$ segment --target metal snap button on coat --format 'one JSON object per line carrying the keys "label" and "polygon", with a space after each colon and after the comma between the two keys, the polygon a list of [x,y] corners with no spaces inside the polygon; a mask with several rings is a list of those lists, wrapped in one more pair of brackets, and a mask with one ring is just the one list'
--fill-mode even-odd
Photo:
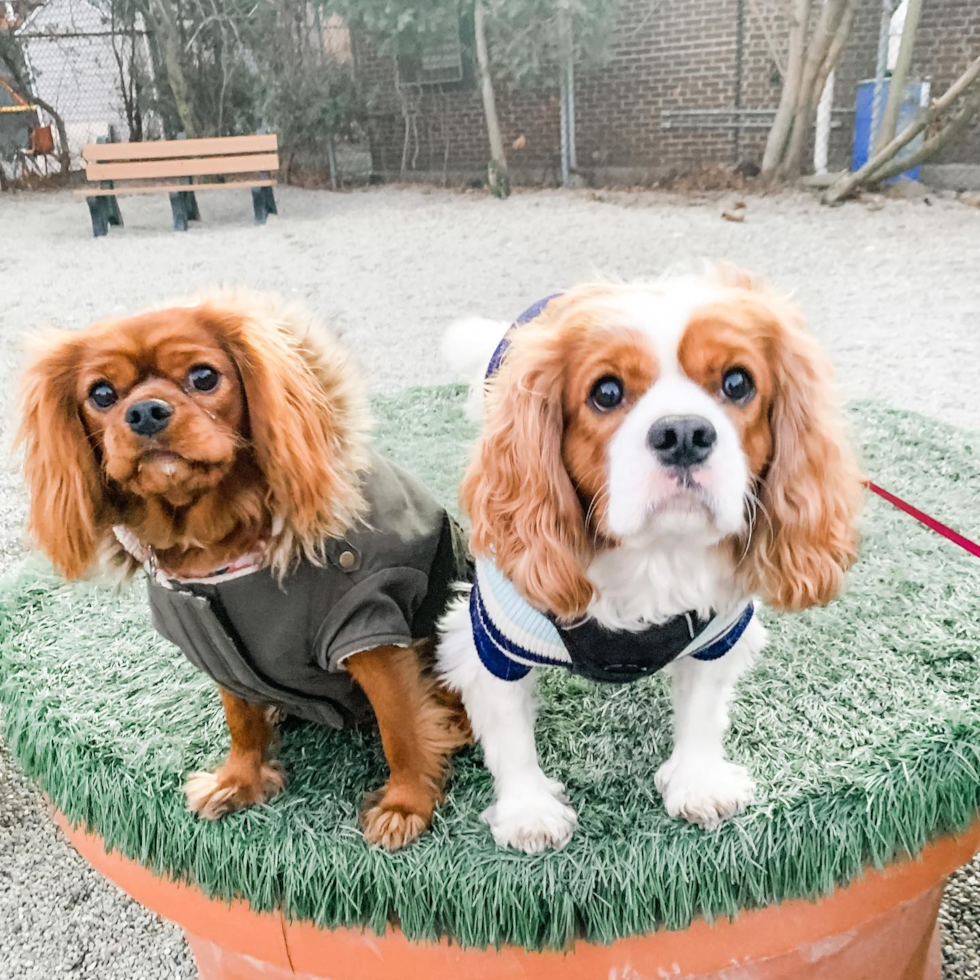
{"label": "metal snap button on coat", "polygon": [[350,550],[345,550],[338,556],[338,562],[343,569],[348,570],[354,566],[355,562],[355,555]]}

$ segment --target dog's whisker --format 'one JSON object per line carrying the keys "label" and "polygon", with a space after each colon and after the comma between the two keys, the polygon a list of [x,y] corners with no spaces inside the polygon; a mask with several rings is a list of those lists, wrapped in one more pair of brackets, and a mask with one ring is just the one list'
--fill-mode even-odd
{"label": "dog's whisker", "polygon": [[[586,528],[589,528],[599,506],[605,503],[608,499],[610,495],[610,491],[608,487],[604,487],[593,499],[587,512],[585,520]],[[599,531],[598,526],[593,528],[592,534],[593,544],[598,542]]]}
{"label": "dog's whisker", "polygon": [[744,546],[740,555],[736,562],[736,567],[740,566],[747,556],[751,545],[760,511],[767,522],[767,542],[771,542],[774,535],[774,529],[771,516],[754,488],[746,492],[744,499],[746,514],[747,529],[746,529]]}

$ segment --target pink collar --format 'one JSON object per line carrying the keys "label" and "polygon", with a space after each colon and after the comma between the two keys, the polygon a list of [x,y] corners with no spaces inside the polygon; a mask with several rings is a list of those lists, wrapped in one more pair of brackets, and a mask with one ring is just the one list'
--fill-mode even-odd
{"label": "pink collar", "polygon": [[114,535],[126,552],[143,566],[148,575],[157,583],[167,588],[172,588],[172,583],[186,584],[191,583],[216,585],[254,573],[264,567],[265,551],[264,543],[258,548],[235,559],[231,562],[202,576],[188,577],[167,574],[158,568],[153,550],[142,544],[133,532],[120,525],[113,527]]}

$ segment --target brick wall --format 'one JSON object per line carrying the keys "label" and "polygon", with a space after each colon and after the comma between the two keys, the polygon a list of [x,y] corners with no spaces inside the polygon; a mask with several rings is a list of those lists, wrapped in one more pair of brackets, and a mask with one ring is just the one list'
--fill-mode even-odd
{"label": "brick wall", "polygon": [[661,118],[663,110],[728,110],[734,106],[736,75],[734,68],[737,51],[736,14],[739,0],[692,0],[658,4],[650,17],[651,0],[622,0],[620,24],[613,41],[610,62],[599,69],[578,73],[576,80],[576,121],[579,162],[582,167],[652,167],[658,170],[689,170],[721,161],[733,162],[734,153],[732,132],[713,129],[691,129],[681,125],[664,130]]}
{"label": "brick wall", "polygon": [[[786,28],[776,4],[737,0],[622,0],[608,62],[599,68],[577,70],[575,94],[578,162],[580,170],[652,176],[761,159],[771,117],[743,118],[742,125],[731,125],[731,110],[775,110],[782,85],[766,36],[786,45]],[[474,78],[449,86],[396,89],[394,59],[370,38],[358,37],[356,56],[358,75],[373,96],[370,129],[374,170],[398,174],[405,153],[407,169],[427,175],[482,175],[490,154],[479,91]],[[523,148],[508,150],[508,162],[518,179],[547,182],[558,180],[560,153],[558,88],[516,90],[499,79],[496,84],[498,112],[506,147],[523,135]],[[920,30],[916,69],[931,74],[939,91],[980,51],[980,2],[976,0],[929,0]],[[849,164],[856,83],[874,75],[881,0],[859,0],[855,24],[837,71],[830,166],[837,169]],[[950,159],[979,159],[980,127],[975,128],[969,139],[945,152]]]}
{"label": "brick wall", "polygon": [[[369,126],[374,171],[397,174],[405,154],[408,170],[436,174],[445,171],[483,174],[490,154],[480,93],[474,77],[449,86],[395,86],[396,66],[394,55],[370,37],[357,37],[355,58],[358,80],[367,93],[371,104]],[[514,152],[511,166],[528,171],[530,177],[539,181],[553,179],[558,172],[560,136],[557,84],[553,89],[515,90],[499,79],[495,85],[499,121],[506,147],[523,134],[527,143],[526,151]]]}
{"label": "brick wall", "polygon": [[[912,74],[918,78],[930,77],[932,82],[932,94],[934,98],[942,94],[980,53],[980,0],[931,0],[924,5],[913,53]],[[931,163],[937,164],[980,164],[980,119],[975,119],[966,134],[942,150]]]}

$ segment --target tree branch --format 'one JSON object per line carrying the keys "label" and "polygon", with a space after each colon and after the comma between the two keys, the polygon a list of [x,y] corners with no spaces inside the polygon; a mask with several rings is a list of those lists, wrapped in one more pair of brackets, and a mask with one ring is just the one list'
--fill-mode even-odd
{"label": "tree branch", "polygon": [[811,112],[815,115],[823,92],[830,74],[839,62],[841,54],[853,27],[856,14],[856,8],[854,0],[849,0],[840,22],[835,35],[819,73],[811,95]]}
{"label": "tree branch", "polygon": [[171,8],[170,0],[148,0],[146,12],[153,25],[156,36],[159,43],[169,86],[173,95],[177,115],[187,138],[195,138],[197,133],[190,92],[181,61],[181,47],[180,36],[182,25],[178,12]]}
{"label": "tree branch", "polygon": [[922,0],[909,0],[896,63],[891,76],[886,104],[881,117],[881,121],[875,141],[875,149],[879,150],[895,138],[899,111],[904,98],[904,91],[912,56],[912,52],[922,8]]}
{"label": "tree branch", "polygon": [[918,150],[906,157],[885,165],[874,175],[874,182],[882,182],[915,167],[931,158],[966,129],[980,109],[980,86],[977,86],[955,116],[933,137],[925,142]]}
{"label": "tree branch", "polygon": [[[926,111],[922,113],[884,148],[878,152],[859,170],[843,177],[830,187],[823,197],[823,203],[830,205],[839,203],[848,197],[858,188],[874,179],[878,179],[878,171],[891,162],[894,156],[948,110],[980,77],[980,58],[979,56],[937,101]],[[907,159],[902,161],[902,172],[909,167]]]}
{"label": "tree branch", "polygon": [[845,0],[826,0],[823,6],[808,47],[807,55],[793,113],[789,143],[779,168],[780,176],[800,172],[805,141],[813,119],[810,109],[814,86],[831,47],[844,12]]}

